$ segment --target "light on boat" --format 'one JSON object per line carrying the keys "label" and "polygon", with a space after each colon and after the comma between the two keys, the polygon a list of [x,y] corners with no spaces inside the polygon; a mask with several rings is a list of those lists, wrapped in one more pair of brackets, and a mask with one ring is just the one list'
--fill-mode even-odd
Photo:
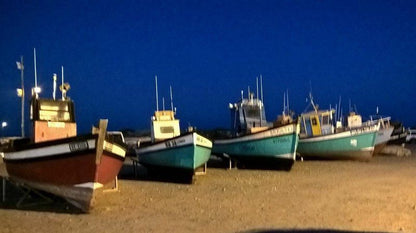
{"label": "light on boat", "polygon": [[34,91],[32,92],[39,94],[41,92],[41,88],[39,87],[35,87],[31,89]]}
{"label": "light on boat", "polygon": [[18,97],[22,97],[23,95],[23,90],[20,88],[15,89],[17,90],[17,95]]}

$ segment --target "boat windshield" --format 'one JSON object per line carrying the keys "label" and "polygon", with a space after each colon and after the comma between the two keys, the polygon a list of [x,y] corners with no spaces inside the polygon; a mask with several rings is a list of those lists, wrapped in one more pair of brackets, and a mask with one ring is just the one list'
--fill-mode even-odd
{"label": "boat windshield", "polygon": [[34,101],[33,106],[32,112],[33,111],[32,116],[33,120],[47,121],[58,122],[75,122],[73,110],[73,102],[65,100],[64,101],[60,100],[38,99]]}

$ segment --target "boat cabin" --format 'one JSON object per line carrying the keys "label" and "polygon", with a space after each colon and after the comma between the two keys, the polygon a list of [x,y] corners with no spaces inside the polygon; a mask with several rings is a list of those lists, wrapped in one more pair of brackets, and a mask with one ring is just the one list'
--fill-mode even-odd
{"label": "boat cabin", "polygon": [[179,120],[174,118],[175,112],[173,111],[156,111],[154,115],[151,120],[151,134],[152,142],[160,141],[163,140],[175,137],[180,135],[180,127]]}
{"label": "boat cabin", "polygon": [[362,119],[361,115],[359,115],[354,112],[350,112],[350,113],[347,119],[347,126],[350,128],[354,128],[363,126],[362,125]]}
{"label": "boat cabin", "polygon": [[75,136],[77,135],[77,133],[74,110],[74,104],[71,99],[59,100],[47,99],[33,98],[31,102],[31,107],[30,111],[31,117],[33,124],[34,142],[39,142],[63,138]]}
{"label": "boat cabin", "polygon": [[233,129],[235,135],[243,134],[252,133],[264,130],[271,126],[266,120],[265,111],[263,103],[260,99],[254,97],[254,93],[250,93],[248,99],[243,99],[239,102],[234,104],[230,104],[232,129]]}
{"label": "boat cabin", "polygon": [[318,136],[323,135],[333,134],[334,132],[333,119],[333,115],[335,111],[332,108],[331,110],[317,111],[313,111],[303,114],[300,116],[301,126],[300,137],[302,138]]}

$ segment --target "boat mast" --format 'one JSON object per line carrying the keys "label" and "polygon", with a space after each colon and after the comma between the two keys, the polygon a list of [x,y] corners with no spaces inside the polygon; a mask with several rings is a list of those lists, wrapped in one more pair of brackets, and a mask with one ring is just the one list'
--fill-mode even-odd
{"label": "boat mast", "polygon": [[317,110],[318,111],[317,107],[314,102],[313,99],[312,93],[310,91],[310,98],[311,104],[317,114]]}
{"label": "boat mast", "polygon": [[53,100],[57,99],[56,98],[56,88],[57,76],[54,72],[53,77],[53,94],[52,92],[53,96]]}
{"label": "boat mast", "polygon": [[283,115],[285,115],[285,111],[286,107],[285,104],[286,106],[286,100],[285,99],[286,95],[284,92],[283,105]]}
{"label": "boat mast", "polygon": [[156,97],[156,107],[157,111],[159,111],[158,100],[158,94],[157,79],[157,75],[155,75],[155,83]]}
{"label": "boat mast", "polygon": [[285,117],[286,113],[289,115],[289,100],[288,89],[285,93],[284,91],[283,107],[283,114]]}
{"label": "boat mast", "polygon": [[170,85],[170,93],[171,107],[171,111],[173,112],[174,111],[173,102],[173,95],[172,88]]}
{"label": "boat mast", "polygon": [[287,114],[290,115],[290,109],[289,102],[289,98],[288,89],[286,93],[287,97],[286,99],[287,101]]}
{"label": "boat mast", "polygon": [[64,99],[64,95],[63,91],[64,92],[63,88],[64,82],[64,68],[65,67],[61,66],[61,77],[62,75],[61,80],[61,88],[62,86],[61,97],[63,101]]}
{"label": "boat mast", "polygon": [[258,80],[259,82],[258,77],[256,77],[256,96],[258,97],[256,97],[258,101],[259,97],[259,85]]}
{"label": "boat mast", "polygon": [[337,115],[337,119],[335,120],[339,121],[342,119],[340,119],[341,117],[341,95],[339,98],[338,110]]}
{"label": "boat mast", "polygon": [[36,50],[34,47],[34,69],[35,85],[35,95],[37,99],[38,97],[38,93],[37,78],[37,74],[36,59]]}
{"label": "boat mast", "polygon": [[260,84],[261,96],[261,100],[263,104],[263,87],[262,80],[262,76],[260,73]]}
{"label": "boat mast", "polygon": [[349,113],[352,112],[351,101],[351,99],[349,99]]}
{"label": "boat mast", "polygon": [[260,126],[262,126],[262,115],[263,111],[262,113],[263,98],[263,92],[262,79],[262,75],[260,75],[260,88],[261,96],[260,111]]}

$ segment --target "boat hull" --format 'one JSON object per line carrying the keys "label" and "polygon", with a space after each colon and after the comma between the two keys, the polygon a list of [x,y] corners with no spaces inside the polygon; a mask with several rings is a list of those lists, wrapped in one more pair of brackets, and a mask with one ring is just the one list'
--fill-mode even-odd
{"label": "boat hull", "polygon": [[189,171],[193,172],[197,168],[203,166],[209,159],[211,154],[212,144],[209,140],[195,133],[191,133],[185,135],[155,143],[137,150],[139,163],[147,167],[153,167]]}
{"label": "boat hull", "polygon": [[394,128],[392,127],[387,127],[385,128],[380,128],[376,135],[375,143],[374,154],[376,154],[380,153],[390,139],[392,133]]}
{"label": "boat hull", "polygon": [[299,131],[299,125],[296,123],[286,125],[272,128],[267,130],[252,134],[230,139],[216,140],[214,142],[212,153],[219,155],[224,155],[243,162],[250,163],[258,163],[273,161],[282,161],[280,162],[289,161],[290,166],[295,161],[297,148],[299,139],[298,135]]}
{"label": "boat hull", "polygon": [[301,156],[306,157],[313,157],[329,159],[347,159],[368,161],[372,156],[376,137],[377,127],[367,127],[363,128],[357,129],[327,135],[308,138],[301,138],[299,141],[298,151]]}
{"label": "boat hull", "polygon": [[406,138],[407,134],[406,132],[402,132],[404,133],[395,134],[391,136],[389,142],[388,140],[387,144],[396,145],[402,145],[406,142]]}
{"label": "boat hull", "polygon": [[91,205],[95,190],[113,181],[118,174],[123,164],[125,156],[125,148],[116,144],[105,141],[99,161],[96,160],[98,135],[86,135],[57,140],[31,144],[3,154],[3,159],[6,166],[7,172],[11,179],[25,184],[33,188],[42,190],[65,198],[72,203],[84,211],[88,211]]}

